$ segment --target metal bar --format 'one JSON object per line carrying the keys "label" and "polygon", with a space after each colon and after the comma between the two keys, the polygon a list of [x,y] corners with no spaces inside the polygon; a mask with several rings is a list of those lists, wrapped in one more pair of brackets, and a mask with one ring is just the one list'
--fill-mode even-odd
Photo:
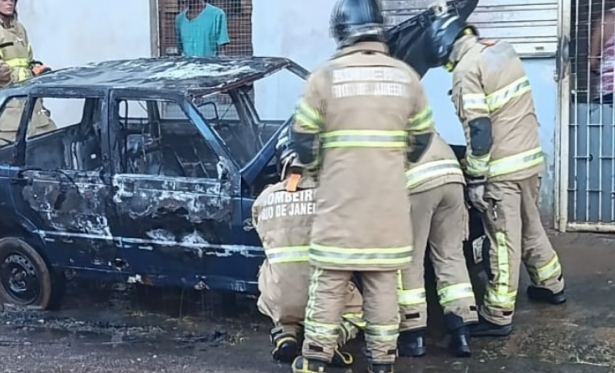
{"label": "metal bar", "polygon": [[615,223],[611,224],[607,223],[582,223],[578,222],[576,223],[570,223],[566,226],[568,231],[580,232],[601,233],[615,233]]}
{"label": "metal bar", "polygon": [[150,43],[151,55],[154,57],[160,57],[160,47],[159,20],[159,5],[158,0],[149,0],[149,6],[150,10],[149,14],[150,22]]}

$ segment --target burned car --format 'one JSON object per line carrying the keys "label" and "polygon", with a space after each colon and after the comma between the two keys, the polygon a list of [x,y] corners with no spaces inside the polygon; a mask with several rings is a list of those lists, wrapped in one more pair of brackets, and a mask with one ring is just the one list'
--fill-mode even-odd
{"label": "burned car", "polygon": [[[200,289],[220,289],[257,294],[257,270],[265,255],[251,221],[251,207],[254,200],[266,185],[278,181],[274,147],[277,134],[292,119],[268,120],[261,118],[254,102],[254,83],[276,72],[286,71],[303,80],[308,71],[286,58],[249,57],[245,58],[157,58],[107,62],[55,71],[0,91],[0,117],[8,106],[19,104],[22,110],[16,141],[0,144],[0,254],[0,302],[45,308],[56,306],[61,298],[66,275],[157,286],[173,286]],[[60,108],[50,107],[51,114],[59,129],[29,137],[28,131],[36,100],[42,100],[45,107],[58,98],[81,103]],[[475,216],[471,226],[471,240],[478,239],[484,234]],[[62,109],[74,118],[63,120]]]}

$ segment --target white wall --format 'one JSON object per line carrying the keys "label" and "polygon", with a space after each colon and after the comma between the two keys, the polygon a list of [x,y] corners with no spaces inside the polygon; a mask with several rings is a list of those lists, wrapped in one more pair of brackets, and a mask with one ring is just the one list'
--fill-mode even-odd
{"label": "white wall", "polygon": [[[106,0],[102,1],[84,0],[21,0],[18,5],[19,18],[26,28],[34,51],[35,58],[55,69],[106,60],[144,57],[151,56],[150,21],[149,0]],[[50,102],[46,105],[51,110],[53,119],[60,123],[68,123],[75,116],[73,108],[64,102]]]}
{"label": "white wall", "polygon": [[[308,69],[312,69],[330,57],[336,46],[329,35],[329,17],[334,1],[328,0],[313,0],[308,7],[305,2],[270,0],[254,0],[253,17],[253,36],[254,54],[259,55],[282,56],[291,58]],[[554,188],[555,152],[554,141],[557,85],[553,79],[555,64],[554,59],[525,60],[526,71],[531,82],[541,128],[540,127],[541,142],[548,159],[547,170],[543,175],[543,184],[541,196],[541,208],[546,215],[554,216]],[[423,81],[429,100],[434,110],[437,128],[440,134],[451,144],[465,144],[462,128],[455,114],[451,100],[447,93],[451,87],[451,75],[443,69],[432,69],[425,75]],[[270,115],[274,114],[279,117],[288,117],[290,113],[286,107],[292,107],[300,90],[294,85],[286,86],[281,79],[256,86],[257,108]]]}

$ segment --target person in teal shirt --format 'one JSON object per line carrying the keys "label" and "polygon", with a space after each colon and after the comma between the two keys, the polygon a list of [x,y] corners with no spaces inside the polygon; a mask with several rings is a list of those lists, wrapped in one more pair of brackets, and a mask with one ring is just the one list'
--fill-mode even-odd
{"label": "person in teal shirt", "polygon": [[179,49],[181,54],[185,56],[197,57],[214,56],[218,55],[224,45],[229,44],[226,13],[221,9],[208,3],[208,0],[187,0],[187,9],[181,12],[177,15],[175,23]]}

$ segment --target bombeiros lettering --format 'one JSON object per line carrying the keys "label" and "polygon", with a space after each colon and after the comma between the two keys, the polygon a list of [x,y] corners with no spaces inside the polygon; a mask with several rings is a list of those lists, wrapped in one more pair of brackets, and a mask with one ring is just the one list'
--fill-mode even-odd
{"label": "bombeiros lettering", "polygon": [[268,195],[259,215],[259,220],[267,220],[271,219],[298,216],[306,216],[315,214],[314,190],[309,189],[294,192],[282,191],[277,191]]}

